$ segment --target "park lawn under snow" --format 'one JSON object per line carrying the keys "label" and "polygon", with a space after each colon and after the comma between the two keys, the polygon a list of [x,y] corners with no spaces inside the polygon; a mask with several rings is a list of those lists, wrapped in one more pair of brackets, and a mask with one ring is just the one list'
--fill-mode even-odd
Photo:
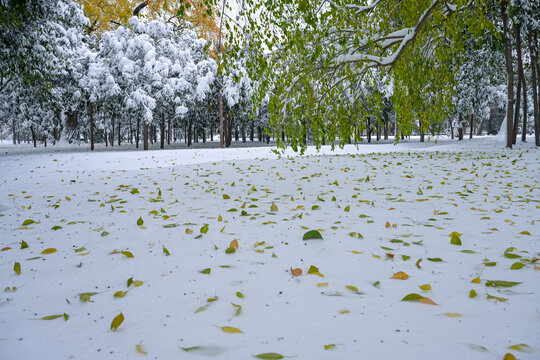
{"label": "park lawn under snow", "polygon": [[[540,263],[535,262],[540,256],[540,151],[529,144],[510,151],[489,138],[471,141],[351,147],[332,153],[327,149],[304,157],[287,153],[279,159],[269,148],[97,153],[29,153],[0,156],[0,334],[0,352],[5,359],[139,359],[195,359],[210,356],[220,359],[248,359],[257,354],[276,353],[262,358],[295,357],[299,359],[501,359],[509,352],[522,359],[537,359],[540,355]],[[307,230],[319,230],[323,240],[302,240]],[[122,312],[124,320],[113,332],[110,323]],[[293,277],[291,269],[301,269],[303,274]],[[50,314],[63,316],[44,321]],[[20,275],[13,270],[20,263]]]}

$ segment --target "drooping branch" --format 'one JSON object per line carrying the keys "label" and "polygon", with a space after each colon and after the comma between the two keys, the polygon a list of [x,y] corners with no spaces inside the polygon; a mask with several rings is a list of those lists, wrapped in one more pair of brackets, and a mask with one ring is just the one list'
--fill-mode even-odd
{"label": "drooping branch", "polygon": [[148,0],[146,0],[141,2],[134,8],[133,12],[133,16],[138,16],[139,12],[147,6],[149,5]]}
{"label": "drooping branch", "polygon": [[442,0],[434,0],[430,6],[420,17],[415,27],[400,30],[381,38],[388,41],[385,45],[400,43],[398,47],[394,53],[388,56],[384,57],[376,55],[364,53],[350,54],[344,54],[337,57],[334,62],[336,67],[349,63],[367,62],[369,66],[385,67],[390,66],[390,67],[394,66],[403,54],[410,43],[414,41],[436,8],[441,4]]}

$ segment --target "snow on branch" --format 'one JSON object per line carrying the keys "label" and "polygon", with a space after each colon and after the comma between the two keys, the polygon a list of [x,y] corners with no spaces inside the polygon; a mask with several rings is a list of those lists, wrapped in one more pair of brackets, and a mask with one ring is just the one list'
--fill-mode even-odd
{"label": "snow on branch", "polygon": [[[395,44],[399,44],[398,48],[390,56],[381,56],[365,53],[355,53],[343,54],[337,57],[334,61],[334,65],[336,68],[349,63],[366,62],[371,67],[379,67],[394,66],[404,52],[408,45],[410,43],[415,39],[436,8],[441,5],[442,1],[440,0],[433,0],[432,4],[428,7],[420,17],[415,27],[411,28],[405,28],[380,37],[374,40],[374,42],[382,42],[382,46],[384,50]],[[379,2],[378,1],[373,3],[375,4]]]}

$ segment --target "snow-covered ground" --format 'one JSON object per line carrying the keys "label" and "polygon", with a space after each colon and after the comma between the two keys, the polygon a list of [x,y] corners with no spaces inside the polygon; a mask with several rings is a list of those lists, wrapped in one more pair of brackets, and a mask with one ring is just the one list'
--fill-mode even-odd
{"label": "snow-covered ground", "polygon": [[[124,359],[145,358],[160,359],[248,359],[257,354],[275,353],[300,359],[502,359],[507,352],[523,360],[540,358],[540,263],[535,262],[540,256],[540,151],[530,143],[508,150],[491,137],[469,141],[407,142],[397,146],[372,144],[316,153],[312,148],[303,157],[287,151],[279,157],[270,148],[214,149],[82,153],[79,149],[33,151],[2,145],[0,156],[0,250],[0,302],[0,359]],[[318,228],[323,240],[303,240],[304,233]],[[110,324],[122,312],[124,320],[114,332]]]}

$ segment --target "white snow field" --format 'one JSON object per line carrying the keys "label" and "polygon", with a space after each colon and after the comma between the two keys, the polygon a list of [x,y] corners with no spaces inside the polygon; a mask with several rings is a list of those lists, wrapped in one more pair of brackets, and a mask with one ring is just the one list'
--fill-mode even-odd
{"label": "white snow field", "polygon": [[[509,352],[519,359],[540,359],[540,261],[540,150],[530,142],[509,151],[493,138],[471,140],[351,146],[332,152],[327,148],[301,156],[288,151],[279,158],[268,148],[106,152],[38,151],[13,152],[14,147],[2,146],[0,165],[0,359],[253,359],[255,354],[264,359],[294,358],[306,359],[502,359]],[[302,240],[305,232],[317,229],[324,239]],[[125,319],[113,321],[121,313]]]}

